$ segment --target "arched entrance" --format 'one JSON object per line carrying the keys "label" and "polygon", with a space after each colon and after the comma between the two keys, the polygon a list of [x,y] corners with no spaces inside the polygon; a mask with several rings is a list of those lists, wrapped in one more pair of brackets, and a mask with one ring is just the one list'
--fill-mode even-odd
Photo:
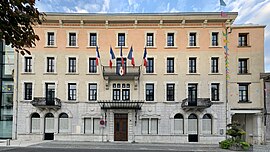
{"label": "arched entrance", "polygon": [[196,115],[194,114],[190,114],[188,118],[188,141],[191,142],[198,142],[198,119]]}
{"label": "arched entrance", "polygon": [[45,125],[44,130],[45,128],[44,133],[44,140],[54,140],[54,115],[51,113],[47,113],[45,116],[45,120],[44,125]]}

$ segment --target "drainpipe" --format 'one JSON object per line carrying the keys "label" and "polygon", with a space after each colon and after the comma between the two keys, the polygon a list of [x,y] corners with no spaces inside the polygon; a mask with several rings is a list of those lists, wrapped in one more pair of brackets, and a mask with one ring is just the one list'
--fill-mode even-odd
{"label": "drainpipe", "polygon": [[18,123],[17,125],[18,120],[17,122],[18,116],[18,99],[19,101],[18,92],[18,86],[19,82],[18,84],[19,76],[19,54],[20,53],[16,52],[17,56],[16,57],[16,88],[15,95],[16,93],[16,98],[14,103],[15,103],[14,107],[15,107],[13,119],[14,123],[14,134],[13,139],[17,140],[17,135]]}

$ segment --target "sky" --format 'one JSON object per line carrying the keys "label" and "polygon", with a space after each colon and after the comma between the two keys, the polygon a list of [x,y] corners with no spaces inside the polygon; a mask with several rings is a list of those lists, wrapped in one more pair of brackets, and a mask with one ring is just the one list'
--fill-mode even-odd
{"label": "sky", "polygon": [[266,25],[265,32],[265,72],[270,72],[270,0],[224,0],[226,7],[220,7],[220,0],[40,0],[36,2],[36,6],[40,12],[55,12],[78,13],[159,13],[182,12],[218,12],[222,11],[231,12],[238,12],[238,16],[233,24],[255,24]]}

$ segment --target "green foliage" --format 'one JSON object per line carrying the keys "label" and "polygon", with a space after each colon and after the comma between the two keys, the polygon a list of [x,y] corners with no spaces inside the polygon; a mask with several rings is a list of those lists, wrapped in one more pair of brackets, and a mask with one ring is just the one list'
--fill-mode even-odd
{"label": "green foliage", "polygon": [[220,147],[223,149],[229,149],[229,148],[232,144],[232,140],[231,139],[227,139],[220,142]]}
{"label": "green foliage", "polygon": [[26,48],[30,47],[35,46],[35,40],[39,40],[39,39],[38,35],[36,35],[32,26],[37,24],[41,24],[45,19],[44,18],[45,13],[41,13],[34,7],[35,5],[35,0],[2,0],[0,4],[0,40],[4,40],[6,45],[10,45],[10,43],[13,48],[16,48],[16,51],[20,50],[21,54],[24,55],[26,51],[26,53],[30,54],[30,53]]}
{"label": "green foliage", "polygon": [[248,150],[250,146],[250,144],[246,142],[240,142],[241,146],[244,150]]}
{"label": "green foliage", "polygon": [[244,142],[241,138],[242,136],[246,134],[246,132],[242,129],[240,124],[237,122],[233,122],[232,124],[228,124],[227,127],[229,128],[226,133],[227,135],[231,136],[231,138],[224,140],[220,142],[220,147],[223,149],[231,149],[233,147],[237,148],[238,147],[244,150],[248,150],[250,146],[250,144],[246,142]]}

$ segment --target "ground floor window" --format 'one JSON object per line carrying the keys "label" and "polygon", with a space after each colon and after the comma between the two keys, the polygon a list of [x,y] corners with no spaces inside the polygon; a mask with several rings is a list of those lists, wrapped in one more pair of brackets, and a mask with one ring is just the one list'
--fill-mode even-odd
{"label": "ground floor window", "polygon": [[59,116],[59,133],[62,133],[70,131],[69,130],[69,120],[67,119],[69,119],[67,114],[65,113],[61,113]]}
{"label": "ground floor window", "polygon": [[202,125],[202,133],[205,134],[212,134],[212,116],[210,114],[206,114],[203,116]]}
{"label": "ground floor window", "polygon": [[101,133],[100,122],[100,118],[84,118],[84,133],[87,134],[99,134]]}
{"label": "ground floor window", "polygon": [[142,134],[158,134],[158,120],[157,118],[153,118],[149,119],[150,118],[145,118],[143,119],[142,120]]}
{"label": "ground floor window", "polygon": [[40,131],[40,115],[37,113],[33,113],[31,117],[31,133],[39,133]]}
{"label": "ground floor window", "polygon": [[183,115],[179,113],[175,115],[174,118],[174,133],[177,134],[183,134],[183,131],[184,127],[183,126],[184,122]]}

